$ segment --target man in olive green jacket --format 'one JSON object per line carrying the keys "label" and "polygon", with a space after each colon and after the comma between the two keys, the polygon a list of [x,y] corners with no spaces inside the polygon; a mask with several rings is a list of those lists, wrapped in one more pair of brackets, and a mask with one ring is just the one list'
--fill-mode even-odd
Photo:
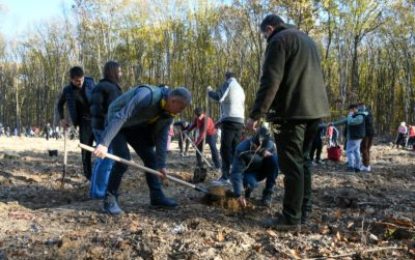
{"label": "man in olive green jacket", "polygon": [[267,120],[273,123],[281,171],[285,174],[284,184],[285,190],[282,213],[276,220],[268,221],[267,225],[273,226],[280,230],[298,227],[300,223],[305,223],[307,215],[311,212],[311,177],[309,153],[313,139],[318,130],[318,126],[322,118],[329,115],[329,106],[317,48],[314,42],[309,36],[290,25],[285,24],[283,20],[277,15],[268,15],[261,24],[261,31],[266,38],[268,43],[265,54],[259,90],[256,94],[256,98],[246,126],[251,129],[258,127],[258,120],[267,114]]}

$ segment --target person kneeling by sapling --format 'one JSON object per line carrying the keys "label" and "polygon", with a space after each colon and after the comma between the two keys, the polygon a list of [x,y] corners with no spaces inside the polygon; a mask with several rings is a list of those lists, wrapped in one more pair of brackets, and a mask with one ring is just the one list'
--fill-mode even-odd
{"label": "person kneeling by sapling", "polygon": [[[242,142],[237,146],[235,155],[232,166],[231,176],[231,180],[233,187],[234,195],[238,197],[240,203],[244,208],[246,205],[246,199],[249,199],[253,190],[257,187],[259,182],[265,180],[265,186],[261,200],[262,204],[268,207],[271,205],[275,183],[278,173],[278,160],[276,151],[276,147],[267,128],[261,126],[256,132],[254,136]],[[242,195],[242,187],[245,191],[246,194]]]}

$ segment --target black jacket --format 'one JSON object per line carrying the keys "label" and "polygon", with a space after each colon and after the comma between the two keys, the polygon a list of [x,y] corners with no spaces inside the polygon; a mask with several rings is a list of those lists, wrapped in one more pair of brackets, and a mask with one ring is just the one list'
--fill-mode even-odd
{"label": "black jacket", "polygon": [[109,104],[123,93],[119,85],[110,81],[106,79],[102,79],[96,86],[92,92],[90,104],[90,109],[92,124],[92,128],[97,129],[101,129],[101,130],[105,128],[105,120],[107,115]]}
{"label": "black jacket", "polygon": [[365,115],[365,120],[366,137],[374,137],[376,133],[375,132],[374,126],[373,123],[373,117],[371,112],[370,111],[366,111],[369,113]]}
{"label": "black jacket", "polygon": [[329,115],[329,107],[325,84],[324,85],[319,55],[316,45],[310,37],[304,33],[289,25],[284,25],[275,29],[273,33],[268,39],[268,44],[265,53],[260,82],[260,85],[250,117],[254,119],[258,119],[271,110],[275,113],[276,119],[290,120],[291,119],[315,119],[325,117]]}
{"label": "black jacket", "polygon": [[[348,125],[349,136],[351,140],[355,140],[364,138],[366,135],[366,131],[365,120],[362,120],[364,121],[360,124],[356,125]],[[361,113],[357,113],[352,117],[362,116],[363,118],[364,119],[366,115]]]}
{"label": "black jacket", "polygon": [[67,103],[69,115],[73,125],[76,126],[80,125],[81,119],[89,119],[89,98],[90,94],[95,86],[94,80],[89,77],[85,77],[84,82],[81,89],[78,88],[70,84],[65,87],[64,88],[58,102],[57,107],[58,112],[60,120],[64,119],[64,104]]}

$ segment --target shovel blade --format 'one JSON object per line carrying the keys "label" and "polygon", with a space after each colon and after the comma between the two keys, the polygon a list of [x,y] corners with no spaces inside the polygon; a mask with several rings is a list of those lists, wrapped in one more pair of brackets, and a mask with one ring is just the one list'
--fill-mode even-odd
{"label": "shovel blade", "polygon": [[198,167],[199,168],[195,168],[193,177],[192,182],[195,183],[199,183],[204,182],[207,176],[207,170],[206,168]]}

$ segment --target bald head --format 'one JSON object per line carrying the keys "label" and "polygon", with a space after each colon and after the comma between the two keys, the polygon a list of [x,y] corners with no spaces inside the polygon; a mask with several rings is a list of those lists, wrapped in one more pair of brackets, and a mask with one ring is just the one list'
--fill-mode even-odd
{"label": "bald head", "polygon": [[174,89],[173,89],[169,92],[166,103],[165,110],[169,112],[174,114],[178,114],[182,112],[187,106],[191,104],[192,98],[191,92],[186,88],[184,87],[179,87]]}

